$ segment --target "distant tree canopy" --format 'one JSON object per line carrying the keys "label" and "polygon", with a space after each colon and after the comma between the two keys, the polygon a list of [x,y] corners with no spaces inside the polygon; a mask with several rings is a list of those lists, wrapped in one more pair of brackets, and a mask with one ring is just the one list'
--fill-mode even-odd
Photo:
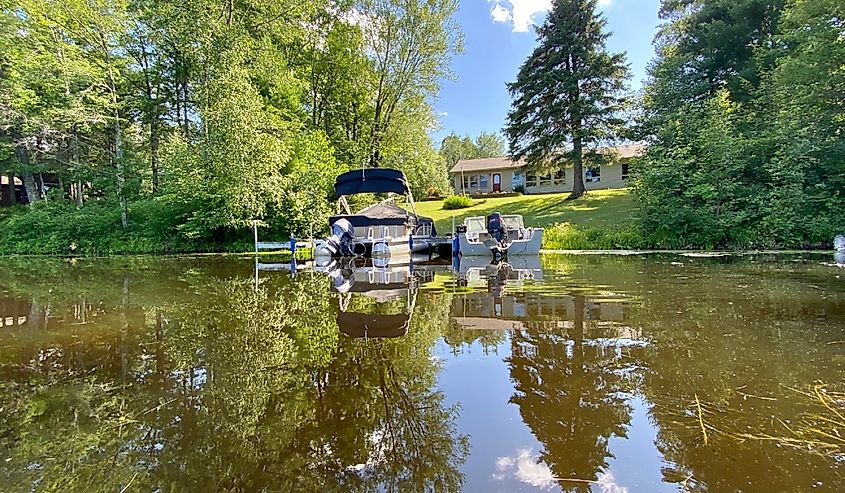
{"label": "distant tree canopy", "polygon": [[482,132],[474,140],[469,136],[460,137],[453,132],[442,140],[440,146],[440,155],[444,158],[449,170],[453,167],[461,160],[504,156],[506,153],[505,143],[501,136],[496,133],[486,132]]}
{"label": "distant tree canopy", "polygon": [[[261,219],[281,231],[300,233],[311,225],[324,226],[334,177],[348,168],[391,165],[411,175],[415,192],[448,188],[447,173],[427,133],[435,119],[430,102],[438,93],[440,81],[450,76],[451,55],[461,50],[462,38],[454,18],[458,0],[347,0],[218,2],[214,0],[135,2],[124,0],[0,0],[0,173],[21,180],[33,207],[96,207],[119,211],[116,229],[131,232],[143,227],[143,212],[154,206],[169,219],[159,221],[161,236],[178,235],[185,239],[221,239],[235,234],[252,219]],[[308,218],[289,212],[295,201],[311,212]]]}
{"label": "distant tree canopy", "polygon": [[845,17],[845,4],[836,0],[664,0],[660,14],[665,21],[656,40],[658,55],[650,68],[650,77],[642,99],[641,137],[650,143],[647,155],[639,162],[636,192],[641,202],[645,231],[654,243],[675,247],[801,247],[829,245],[835,234],[845,231],[845,217],[840,210],[845,187],[845,46],[842,21]]}

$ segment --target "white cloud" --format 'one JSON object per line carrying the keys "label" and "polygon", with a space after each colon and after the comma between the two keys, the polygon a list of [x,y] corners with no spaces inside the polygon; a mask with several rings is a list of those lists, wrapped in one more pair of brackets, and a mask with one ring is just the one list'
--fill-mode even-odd
{"label": "white cloud", "polygon": [[517,480],[530,485],[536,488],[545,489],[549,489],[553,488],[559,479],[555,477],[552,471],[546,464],[539,462],[538,458],[529,449],[518,449],[516,457],[499,457],[496,463],[496,472],[492,475],[494,479],[500,481],[504,480],[512,469],[517,469],[511,473]]}
{"label": "white cloud", "polygon": [[513,32],[528,32],[530,27],[536,24],[538,20],[535,16],[550,9],[552,4],[552,0],[487,0],[495,4],[491,11],[491,17],[494,22],[512,22],[513,26]]}
{"label": "white cloud", "polygon": [[[540,489],[548,490],[553,489],[558,482],[566,480],[554,476],[549,466],[539,460],[539,454],[535,454],[529,449],[518,449],[514,457],[507,456],[498,458],[495,467],[496,471],[492,475],[493,480],[503,481],[510,475],[524,483]],[[619,485],[616,481],[612,473],[603,473],[598,474],[598,480],[590,483],[595,485],[601,493],[629,493],[629,488]]]}
{"label": "white cloud", "polygon": [[511,20],[511,15],[509,10],[498,3],[494,5],[491,11],[491,16],[494,22],[507,22]]}
{"label": "white cloud", "polygon": [[617,484],[615,479],[612,473],[600,473],[598,476],[598,480],[596,484],[598,485],[602,493],[628,493],[628,488]]}
{"label": "white cloud", "polygon": [[[493,21],[503,23],[512,22],[513,28],[513,32],[528,32],[531,26],[538,24],[541,20],[538,15],[551,9],[552,4],[552,0],[489,0],[487,1],[494,4],[490,12],[491,17]],[[610,6],[614,0],[598,0],[597,4],[599,8],[605,8]]]}

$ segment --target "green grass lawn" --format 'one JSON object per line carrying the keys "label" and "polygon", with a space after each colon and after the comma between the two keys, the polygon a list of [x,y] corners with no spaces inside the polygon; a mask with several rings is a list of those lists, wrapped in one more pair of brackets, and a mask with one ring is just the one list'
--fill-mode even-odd
{"label": "green grass lawn", "polygon": [[615,230],[628,227],[635,222],[634,216],[637,211],[637,204],[627,189],[590,191],[584,198],[573,201],[566,201],[568,194],[528,195],[500,198],[476,199],[476,205],[470,208],[451,211],[442,209],[442,201],[421,202],[416,204],[417,213],[434,219],[439,234],[447,234],[451,232],[453,215],[456,224],[460,224],[465,217],[486,215],[495,212],[506,214],[522,214],[526,227],[548,227],[555,224],[566,222],[583,229]]}

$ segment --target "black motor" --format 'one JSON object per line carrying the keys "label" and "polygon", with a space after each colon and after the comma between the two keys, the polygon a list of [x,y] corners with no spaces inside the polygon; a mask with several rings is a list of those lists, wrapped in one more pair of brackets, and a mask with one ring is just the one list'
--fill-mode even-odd
{"label": "black motor", "polygon": [[489,235],[501,244],[507,238],[507,228],[501,213],[496,212],[487,216],[487,231]]}
{"label": "black motor", "polygon": [[318,251],[318,255],[323,255],[335,257],[339,256],[343,257],[354,256],[353,248],[354,232],[354,228],[348,220],[341,218],[331,225],[332,235],[324,241]]}

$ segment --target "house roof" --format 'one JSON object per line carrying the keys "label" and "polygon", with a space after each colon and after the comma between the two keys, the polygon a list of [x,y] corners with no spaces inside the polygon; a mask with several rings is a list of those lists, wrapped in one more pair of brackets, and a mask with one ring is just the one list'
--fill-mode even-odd
{"label": "house roof", "polygon": [[[523,168],[527,163],[523,160],[515,162],[505,156],[500,157],[466,160],[459,161],[450,171],[452,174],[464,172],[472,172],[505,169],[503,170]],[[603,147],[596,150],[600,153],[615,153],[619,159],[627,159],[644,154],[646,147],[644,144],[630,144],[626,145]]]}
{"label": "house roof", "polygon": [[450,172],[453,173],[480,171],[498,169],[517,169],[523,167],[526,163],[522,160],[515,162],[506,157],[495,157],[489,158],[466,160],[461,160],[454,166]]}
{"label": "house roof", "polygon": [[613,146],[609,147],[599,148],[597,152],[603,153],[612,152],[616,153],[618,158],[623,159],[641,156],[646,152],[646,144],[629,144],[627,145]]}

